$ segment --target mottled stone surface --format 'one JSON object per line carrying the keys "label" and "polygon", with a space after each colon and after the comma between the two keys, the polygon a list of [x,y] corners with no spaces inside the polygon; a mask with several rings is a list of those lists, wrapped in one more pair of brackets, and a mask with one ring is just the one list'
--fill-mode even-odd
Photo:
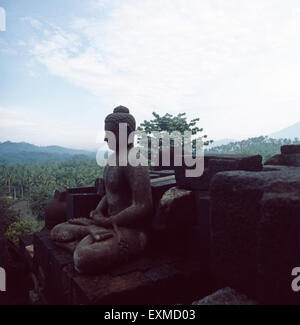
{"label": "mottled stone surface", "polygon": [[[108,273],[92,277],[82,276],[73,276],[73,298],[75,304],[81,303],[94,304],[121,304],[125,305],[134,304],[160,304],[191,303],[199,294],[204,295],[209,292],[210,282],[210,278],[202,272],[200,264],[191,264],[183,260],[178,259],[170,263],[161,256],[161,260],[159,264],[153,265],[149,264],[146,270],[138,270],[133,269],[129,272],[114,276]],[[147,258],[151,260],[151,256]]]}
{"label": "mottled stone surface", "polygon": [[265,162],[265,165],[280,165],[291,166],[300,167],[300,145],[283,145],[285,146],[281,146],[281,154],[274,155],[274,156],[269,159]]}
{"label": "mottled stone surface", "polygon": [[300,145],[285,145],[281,146],[281,153],[284,154],[298,154],[296,153],[300,154]]}
{"label": "mottled stone surface", "polygon": [[300,167],[300,153],[296,153],[292,154],[283,154],[284,158],[285,161],[287,166],[296,166]]}
{"label": "mottled stone surface", "polygon": [[233,289],[228,287],[221,289],[208,296],[197,301],[193,302],[193,305],[256,305],[259,304],[255,301],[249,298],[245,295],[240,293]]}
{"label": "mottled stone surface", "polygon": [[265,193],[261,201],[261,206],[262,214],[258,228],[258,241],[257,245],[258,257],[257,261],[258,263],[258,298],[262,303],[269,304],[300,304],[300,297],[299,292],[293,292],[291,286],[292,277],[291,272],[293,268],[300,265],[300,182],[299,185],[299,191],[295,192],[271,193]]}
{"label": "mottled stone surface", "polygon": [[[259,298],[264,303],[270,301],[293,302],[293,293],[287,280],[296,262],[300,265],[297,250],[291,248],[299,246],[300,233],[298,223],[300,217],[297,203],[300,196],[300,168],[278,166],[269,171],[257,172],[235,171],[217,173],[213,179],[211,185],[211,225],[212,247],[212,269],[219,287],[229,286],[254,298]],[[278,265],[278,272],[272,269],[272,265]],[[272,283],[277,289],[268,291]],[[279,264],[284,265],[284,272],[279,268]],[[277,274],[277,278],[270,275],[272,273]]]}
{"label": "mottled stone surface", "polygon": [[34,234],[34,269],[36,274],[38,274],[39,278],[43,278],[41,285],[42,285],[46,295],[51,303],[63,304],[68,303],[67,298],[66,298],[70,291],[70,287],[66,288],[67,282],[62,277],[61,271],[65,266],[73,264],[73,258],[71,253],[65,251],[65,250],[54,245],[50,237],[50,230],[45,229],[42,231]]}
{"label": "mottled stone surface", "polygon": [[202,266],[207,266],[209,269],[210,263],[210,220],[209,216],[210,210],[210,196],[208,191],[193,191],[194,196],[195,200],[196,212],[196,218],[195,225],[189,230],[188,239],[188,255],[192,258],[196,259],[201,262]]}
{"label": "mottled stone surface", "polygon": [[160,201],[158,209],[153,222],[153,227],[159,229],[165,230],[170,227],[173,228],[183,227],[190,224],[195,223],[195,205],[194,196],[192,191],[181,189],[175,186],[167,190],[163,195]]}
{"label": "mottled stone surface", "polygon": [[279,154],[277,154],[273,156],[272,157],[265,161],[264,165],[285,165],[286,163],[284,159],[283,155]]}
{"label": "mottled stone surface", "polygon": [[258,171],[262,170],[262,157],[259,155],[212,155],[208,154],[204,156],[204,171],[202,176],[198,177],[186,177],[185,174],[186,166],[175,167],[175,173],[177,184],[180,188],[191,190],[208,190],[213,176],[218,172],[232,170],[237,170]]}
{"label": "mottled stone surface", "polygon": [[220,155],[206,154],[204,157],[205,162],[205,166],[212,169],[216,171],[229,170],[236,170],[259,171],[262,169],[262,159],[261,155],[236,155],[224,154]]}
{"label": "mottled stone surface", "polygon": [[171,176],[162,177],[151,179],[151,185],[152,199],[154,214],[155,214],[159,206],[160,200],[163,195],[166,191],[172,187],[174,187],[176,184],[175,176],[171,175]]}
{"label": "mottled stone surface", "polygon": [[176,187],[172,187],[164,193],[160,201],[159,206],[154,217],[152,228],[154,232],[152,237],[152,241],[158,250],[160,249],[164,249],[181,254],[185,254],[187,249],[188,233],[191,227],[196,225],[196,212],[195,197],[193,192]]}

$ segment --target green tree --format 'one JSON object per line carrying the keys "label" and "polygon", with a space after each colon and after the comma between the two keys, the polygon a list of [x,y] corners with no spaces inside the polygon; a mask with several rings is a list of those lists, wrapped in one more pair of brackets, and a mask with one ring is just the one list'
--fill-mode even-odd
{"label": "green tree", "polygon": [[11,200],[4,198],[0,198],[0,214],[1,218],[0,227],[0,235],[3,235],[9,226],[14,222],[18,220],[18,216],[11,208],[11,204],[12,204]]}
{"label": "green tree", "polygon": [[[184,140],[183,136],[186,131],[190,131],[193,136],[192,142],[191,143],[194,151],[195,149],[196,140],[201,139],[205,147],[214,141],[212,140],[207,140],[207,135],[205,134],[200,136],[200,133],[203,132],[203,128],[201,128],[197,125],[201,118],[196,118],[189,121],[187,120],[186,113],[179,113],[176,117],[168,113],[162,116],[154,112],[151,114],[155,117],[151,121],[144,120],[137,129],[138,130],[148,134],[148,147],[151,147],[161,152],[162,148],[162,141],[159,142],[158,148],[155,148],[155,145],[152,143],[157,143],[157,139],[155,139],[155,132],[160,132],[160,134],[168,133],[169,135],[173,132],[179,132],[181,135],[180,143],[184,144]],[[173,139],[171,139],[170,146],[175,147],[176,145]],[[149,160],[150,158],[148,153]]]}
{"label": "green tree", "polygon": [[20,236],[25,235],[29,235],[41,230],[41,227],[36,226],[33,222],[29,221],[19,221],[15,222],[10,225],[5,233],[5,237],[6,237],[12,241],[13,243],[18,244],[19,238]]}

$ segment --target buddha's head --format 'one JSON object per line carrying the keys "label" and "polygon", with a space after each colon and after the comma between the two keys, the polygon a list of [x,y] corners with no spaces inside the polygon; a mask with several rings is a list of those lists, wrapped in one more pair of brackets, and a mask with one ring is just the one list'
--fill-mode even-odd
{"label": "buddha's head", "polygon": [[[135,131],[136,127],[136,122],[134,117],[129,113],[129,109],[123,106],[119,106],[115,108],[114,107],[113,113],[108,115],[105,119],[105,136],[104,141],[108,142],[109,149],[113,150],[117,150],[115,149],[119,147],[119,124],[122,123],[126,123],[127,125],[127,134],[125,134],[126,138],[127,136],[126,141],[128,140],[128,137],[131,132]],[[115,145],[109,141],[108,141],[109,137],[109,132],[111,132],[115,135],[116,143]]]}

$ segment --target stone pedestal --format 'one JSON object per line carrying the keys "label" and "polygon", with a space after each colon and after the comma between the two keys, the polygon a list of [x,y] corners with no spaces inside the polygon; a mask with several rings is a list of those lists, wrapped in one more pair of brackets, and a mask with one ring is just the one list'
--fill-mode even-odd
{"label": "stone pedestal", "polygon": [[198,297],[210,293],[211,281],[209,275],[199,262],[169,254],[163,251],[146,251],[143,256],[125,265],[114,268],[107,272],[94,276],[81,275],[76,272],[73,267],[72,255],[53,245],[48,230],[35,234],[35,268],[37,273],[43,274],[45,283],[43,293],[49,304],[157,304],[190,303]]}

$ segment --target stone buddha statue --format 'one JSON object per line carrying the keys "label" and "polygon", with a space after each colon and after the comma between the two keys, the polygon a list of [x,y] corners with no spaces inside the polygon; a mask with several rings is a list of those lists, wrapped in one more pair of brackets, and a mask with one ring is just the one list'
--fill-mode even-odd
{"label": "stone buddha statue", "polygon": [[[74,263],[76,270],[81,273],[90,273],[99,272],[113,266],[127,261],[141,253],[145,248],[147,241],[147,229],[150,224],[152,213],[152,198],[148,167],[138,162],[136,157],[136,164],[129,164],[125,165],[120,163],[135,145],[128,140],[129,134],[136,129],[135,119],[126,107],[120,106],[114,109],[113,113],[108,115],[105,120],[105,140],[113,152],[109,158],[114,158],[116,162],[114,166],[107,164],[104,169],[104,175],[105,193],[95,210],[91,211],[89,216],[69,220],[54,227],[51,232],[51,238],[57,245],[73,252]],[[127,150],[119,150],[119,127],[120,123],[127,126],[126,140]],[[110,134],[115,134],[116,142],[109,142]]]}

